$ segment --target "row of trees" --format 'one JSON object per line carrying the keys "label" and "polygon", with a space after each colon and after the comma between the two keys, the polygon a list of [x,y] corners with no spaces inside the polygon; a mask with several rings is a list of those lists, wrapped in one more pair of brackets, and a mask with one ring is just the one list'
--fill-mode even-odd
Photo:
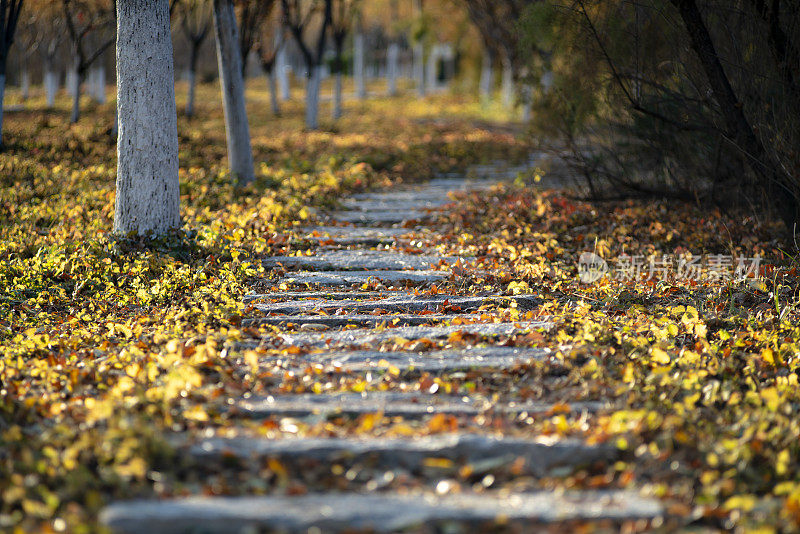
{"label": "row of trees", "polygon": [[[390,96],[397,94],[401,49],[413,42],[413,69],[420,94],[425,94],[424,41],[435,33],[441,37],[440,23],[436,32],[430,31],[433,24],[423,15],[422,0],[384,0],[366,3],[361,0],[335,0],[328,5],[324,0],[236,0],[234,4],[237,17],[238,42],[243,72],[247,67],[249,57],[254,51],[269,79],[273,112],[279,113],[277,89],[279,82],[285,95],[288,83],[284,75],[289,44],[293,57],[302,59],[301,71],[305,71],[309,77],[308,110],[309,127],[315,127],[318,121],[317,115],[319,68],[323,66],[335,76],[334,118],[341,116],[342,76],[351,63],[358,98],[365,98],[365,18],[369,20],[370,30],[380,29],[379,35],[370,34],[369,45],[385,51],[387,91]],[[4,11],[15,10],[2,34],[10,42],[16,39],[15,56],[23,101],[28,93],[31,65],[40,62],[43,67],[43,83],[49,108],[53,106],[58,85],[57,62],[67,63],[67,88],[73,99],[71,122],[79,121],[82,83],[88,81],[91,95],[100,101],[104,101],[106,53],[115,43],[115,13],[113,0],[25,0],[26,9],[4,7]],[[212,0],[170,0],[172,30],[186,41],[187,75],[189,90],[186,112],[190,117],[194,114],[195,86],[204,44],[212,34]],[[427,84],[437,72],[429,65]],[[12,1],[9,5],[22,6],[22,1]]]}
{"label": "row of trees", "polygon": [[[3,68],[20,23],[39,25],[42,20],[58,21],[69,44],[73,62],[69,82],[73,98],[72,121],[78,121],[80,87],[91,67],[105,51],[116,44],[118,178],[114,231],[120,233],[163,232],[178,225],[177,138],[172,30],[175,20],[191,43],[190,72],[196,63],[199,48],[213,27],[215,38],[231,176],[238,185],[254,180],[254,167],[244,96],[244,58],[255,49],[265,70],[272,72],[286,32],[293,38],[302,55],[308,77],[306,122],[309,128],[317,128],[321,68],[328,43],[333,42],[337,114],[341,114],[341,92],[345,42],[349,32],[355,27],[354,46],[364,48],[360,32],[363,5],[357,0],[159,0],[61,0],[57,2],[37,2],[33,0],[0,0]],[[389,92],[397,91],[399,39],[395,36],[390,44]],[[60,38],[41,28],[39,46],[49,51],[58,46]],[[363,58],[355,53],[354,70],[362,75],[356,91],[363,97]],[[189,113],[193,109],[194,80],[190,79]],[[398,1],[390,1],[391,17],[397,17]],[[418,15],[423,7],[420,0],[413,2]],[[420,91],[424,91],[424,79],[419,78]],[[27,17],[25,9],[34,9],[34,14]],[[28,41],[25,45],[27,51],[34,45]],[[415,63],[423,64],[421,55]]]}

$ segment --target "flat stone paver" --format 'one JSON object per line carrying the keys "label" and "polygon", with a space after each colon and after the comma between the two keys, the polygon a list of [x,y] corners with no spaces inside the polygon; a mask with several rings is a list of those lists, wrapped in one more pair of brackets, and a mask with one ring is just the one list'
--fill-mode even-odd
{"label": "flat stone paver", "polygon": [[417,210],[391,210],[369,211],[361,211],[353,210],[351,211],[341,211],[335,212],[331,215],[333,219],[343,222],[349,222],[363,224],[395,224],[410,221],[417,221],[429,219],[437,215],[432,212]]}
{"label": "flat stone paver", "polygon": [[[472,416],[489,411],[511,414],[528,413],[545,413],[552,409],[553,403],[532,401],[501,403],[492,403],[484,399],[454,395],[413,392],[398,392],[372,391],[361,393],[352,393],[288,394],[242,399],[236,402],[234,406],[249,417],[260,418],[277,416],[284,417],[297,417],[342,415],[355,416],[380,412],[389,417],[401,417],[413,419],[441,413],[455,415]],[[602,403],[576,403],[568,408],[577,411],[595,411],[603,407]]]}
{"label": "flat stone paver", "polygon": [[359,329],[311,334],[285,334],[281,336],[285,344],[294,345],[325,346],[330,344],[347,345],[367,345],[400,338],[410,340],[426,338],[435,339],[445,338],[456,332],[486,336],[512,335],[542,328],[549,328],[551,323],[544,321],[532,321],[528,322],[489,323],[443,326],[414,326],[394,328],[388,328],[378,331],[370,329]]}
{"label": "flat stone paver", "polygon": [[459,258],[446,257],[431,255],[419,255],[399,253],[389,250],[336,250],[332,251],[325,251],[313,256],[275,256],[264,259],[263,264],[267,267],[274,267],[280,264],[285,267],[307,268],[320,271],[329,270],[391,270],[414,269],[424,270],[439,264],[442,260],[449,264],[455,264]]}
{"label": "flat stone paver", "polygon": [[446,271],[424,270],[411,270],[407,271],[397,270],[388,270],[384,271],[376,270],[368,271],[300,271],[289,273],[281,279],[278,283],[316,284],[327,286],[339,286],[357,284],[363,284],[375,280],[389,284],[422,284],[438,282],[449,279],[452,273]]}
{"label": "flat stone paver", "polygon": [[300,229],[303,233],[302,239],[317,241],[321,243],[330,243],[341,246],[350,246],[355,245],[368,247],[384,244],[392,244],[398,242],[402,236],[413,236],[412,232],[406,229],[357,227],[320,226]]}
{"label": "flat stone paver", "polygon": [[359,300],[388,298],[399,297],[410,297],[412,293],[405,291],[333,291],[320,290],[316,291],[287,291],[267,293],[255,293],[246,295],[242,298],[246,302],[251,302],[257,300],[278,300],[283,302],[287,301],[299,303],[306,303],[319,302],[327,300],[359,299]]}
{"label": "flat stone paver", "polygon": [[451,201],[440,198],[422,198],[418,197],[413,199],[381,198],[347,199],[341,204],[349,210],[370,211],[406,211],[429,210],[437,209]]}
{"label": "flat stone paver", "polygon": [[276,457],[290,459],[301,457],[331,463],[343,457],[349,458],[369,456],[370,460],[394,469],[400,468],[411,470],[420,469],[427,458],[446,459],[454,462],[492,464],[493,470],[521,459],[525,462],[524,473],[542,477],[556,468],[568,467],[575,468],[602,462],[607,463],[618,459],[619,451],[610,445],[587,445],[577,440],[563,440],[548,438],[527,439],[494,437],[472,434],[440,434],[410,439],[372,438],[300,438],[274,439],[241,437],[227,438],[207,438],[189,448],[193,456],[202,458],[236,456],[242,458]]}
{"label": "flat stone paver", "polygon": [[322,301],[297,301],[277,303],[254,304],[254,307],[263,312],[289,314],[304,313],[315,310],[336,310],[341,309],[354,313],[371,311],[377,308],[390,312],[407,312],[438,311],[444,306],[458,307],[462,311],[474,311],[487,304],[509,305],[515,301],[519,310],[531,310],[542,302],[538,297],[527,295],[510,296],[496,295],[469,297],[450,295],[419,295],[415,296],[406,294],[401,296],[392,296],[380,299],[364,300],[347,299]]}
{"label": "flat stone paver", "polygon": [[432,324],[447,322],[456,319],[467,319],[475,317],[465,314],[431,314],[427,315],[393,314],[374,315],[362,314],[347,314],[343,315],[282,315],[242,320],[244,326],[263,324],[274,325],[317,325],[330,328],[354,325],[359,327],[378,326],[383,324],[395,326],[408,326]]}
{"label": "flat stone paver", "polygon": [[486,523],[516,521],[547,523],[578,521],[649,519],[660,517],[664,513],[659,501],[628,491],[598,490],[558,492],[546,491],[515,493],[450,494],[441,496],[392,493],[372,494],[310,494],[302,496],[222,497],[192,497],[161,501],[154,500],[121,502],[107,507],[100,515],[100,522],[120,534],[155,534],[201,532],[205,534],[250,532],[254,528],[272,531],[305,532],[313,526],[323,532],[362,530],[378,532],[395,532],[417,527],[448,523],[475,526]]}
{"label": "flat stone paver", "polygon": [[406,351],[383,352],[379,351],[330,351],[302,355],[304,361],[337,367],[345,371],[384,370],[392,366],[402,370],[411,368],[421,371],[437,371],[479,368],[490,368],[503,369],[534,360],[543,360],[553,353],[549,349],[535,348],[500,347],[474,347],[467,349],[437,350],[419,353]]}

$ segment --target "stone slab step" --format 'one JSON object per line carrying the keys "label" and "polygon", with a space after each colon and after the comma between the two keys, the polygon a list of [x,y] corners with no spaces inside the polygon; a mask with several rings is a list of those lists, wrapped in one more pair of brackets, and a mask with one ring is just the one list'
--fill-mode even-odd
{"label": "stone slab step", "polygon": [[[351,393],[291,394],[241,399],[233,405],[244,414],[251,418],[328,416],[337,415],[356,416],[381,412],[387,417],[403,417],[409,419],[416,419],[439,413],[452,415],[473,416],[489,411],[508,414],[518,414],[522,413],[537,414],[550,412],[553,408],[553,403],[532,401],[499,403],[492,403],[485,399],[446,394],[440,395],[416,392],[395,392],[374,391],[361,393]],[[603,403],[575,403],[558,408],[581,412],[585,411],[594,412],[604,407]]]}
{"label": "stone slab step", "polygon": [[347,245],[376,246],[380,244],[394,244],[403,236],[410,238],[414,234],[406,229],[353,227],[319,226],[299,229],[302,233],[302,239],[317,241],[323,243],[331,242],[336,245],[343,246]]}
{"label": "stone slab step", "polygon": [[577,440],[504,438],[474,434],[440,434],[406,439],[374,438],[320,438],[274,439],[241,437],[205,439],[189,447],[190,454],[203,459],[235,456],[244,459],[270,457],[286,459],[310,459],[331,463],[343,458],[369,457],[370,461],[391,467],[414,471],[422,468],[426,459],[432,458],[449,460],[455,463],[491,465],[490,470],[495,470],[523,458],[525,464],[523,473],[538,476],[545,476],[553,470],[567,467],[574,468],[616,461],[619,457],[619,450],[609,445],[588,445]]}
{"label": "stone slab step", "polygon": [[381,238],[385,237],[396,238],[402,236],[411,236],[418,232],[413,230],[401,228],[373,228],[353,226],[311,226],[297,229],[306,236],[311,236],[318,233],[320,236],[339,237],[364,237]]}
{"label": "stone slab step", "polygon": [[433,218],[436,214],[431,212],[418,210],[391,210],[369,211],[338,211],[331,214],[333,220],[358,224],[393,224],[402,223],[408,221],[419,221]]}
{"label": "stone slab step", "polygon": [[382,270],[348,271],[342,270],[340,271],[299,271],[290,273],[280,279],[279,283],[311,284],[317,284],[325,286],[348,286],[354,284],[363,284],[375,280],[379,281],[385,284],[413,284],[418,285],[438,282],[450,279],[451,273],[446,271],[424,270],[409,271],[397,270]]}
{"label": "stone slab step", "polygon": [[303,355],[304,362],[317,363],[342,369],[344,371],[384,370],[392,366],[404,371],[411,368],[421,371],[436,371],[481,368],[505,369],[534,360],[543,360],[552,353],[548,348],[487,347],[482,348],[477,347],[466,349],[437,350],[420,353],[404,351],[383,352],[379,351],[328,351]]}
{"label": "stone slab step", "polygon": [[502,323],[487,323],[445,326],[414,326],[394,328],[389,328],[379,331],[368,329],[355,329],[343,331],[302,334],[284,334],[280,336],[286,345],[300,345],[324,347],[330,345],[369,345],[392,340],[399,337],[408,340],[427,338],[436,339],[446,338],[456,332],[486,336],[505,336],[549,328],[552,324],[546,320]]}
{"label": "stone slab step", "polygon": [[254,293],[243,296],[243,301],[250,302],[257,300],[287,301],[299,303],[306,303],[310,305],[314,302],[321,302],[327,300],[334,300],[355,299],[359,300],[404,297],[409,297],[414,294],[404,291],[328,291],[320,290],[318,291],[283,291],[267,293]]}
{"label": "stone slab step", "polygon": [[457,319],[464,319],[477,318],[473,315],[463,314],[431,314],[427,315],[397,314],[372,315],[364,314],[348,314],[346,315],[280,315],[247,319],[242,321],[242,326],[265,325],[271,325],[286,326],[291,324],[308,327],[307,330],[314,330],[310,327],[319,327],[319,330],[349,326],[366,327],[370,326],[375,327],[383,324],[394,326],[410,326],[443,323]]}
{"label": "stone slab step", "polygon": [[404,313],[426,311],[438,311],[444,306],[454,306],[465,312],[478,310],[482,306],[490,304],[509,305],[515,301],[519,310],[531,310],[541,303],[541,299],[528,295],[511,296],[495,295],[472,297],[467,297],[452,295],[425,295],[411,296],[407,294],[402,296],[391,296],[383,299],[361,300],[348,299],[338,300],[273,303],[255,304],[254,307],[264,312],[270,313],[297,314],[320,310],[328,311],[341,309],[352,312],[368,312],[377,308],[390,312]]}
{"label": "stone slab step", "polygon": [[428,269],[433,265],[437,265],[443,260],[449,264],[455,264],[459,258],[430,255],[417,255],[401,253],[389,250],[384,251],[378,250],[334,250],[325,252],[312,256],[276,256],[265,258],[262,262],[265,267],[275,267],[279,265],[289,268],[304,268],[317,271],[322,270],[343,270],[347,271],[374,270],[395,270],[410,269],[421,270]]}
{"label": "stone slab step", "polygon": [[366,211],[405,211],[428,210],[438,209],[451,201],[441,198],[416,198],[411,200],[386,197],[384,198],[346,199],[342,201],[342,205],[349,210]]}
{"label": "stone slab step", "polygon": [[383,493],[378,494],[330,493],[295,496],[223,497],[192,497],[161,501],[147,500],[120,502],[105,508],[100,515],[100,522],[119,534],[165,534],[199,532],[206,534],[251,532],[257,530],[276,532],[307,532],[311,527],[323,532],[363,531],[390,532],[426,527],[430,533],[435,525],[454,524],[476,527],[487,524],[508,522],[543,523],[578,521],[653,519],[664,514],[661,502],[630,491],[597,490],[593,491],[502,493],[497,492],[438,495]]}

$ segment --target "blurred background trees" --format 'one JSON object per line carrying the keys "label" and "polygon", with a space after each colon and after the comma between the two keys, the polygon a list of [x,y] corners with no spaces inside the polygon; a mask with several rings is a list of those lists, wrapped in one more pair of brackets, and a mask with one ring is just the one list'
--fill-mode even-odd
{"label": "blurred background trees", "polygon": [[[305,89],[306,126],[320,128],[319,106],[330,99],[333,121],[347,112],[347,100],[414,92],[421,97],[435,90],[478,94],[488,116],[500,109],[561,162],[552,168],[579,178],[583,193],[600,199],[642,194],[672,197],[717,206],[746,205],[776,214],[793,230],[798,220],[800,189],[800,12],[795,2],[786,0],[734,0],[724,3],[697,0],[372,0],[232,0],[239,73],[245,81],[256,76],[268,83],[272,113],[280,113],[280,102]],[[101,106],[113,83],[114,0],[10,0],[3,2],[2,67],[7,70],[15,105],[28,105],[27,94],[45,93],[45,108],[52,108],[62,86],[71,96],[71,119],[79,120],[81,107],[91,100]],[[186,115],[195,114],[194,84],[227,79],[229,60],[218,61],[211,38],[213,0],[170,0],[175,70],[187,83]],[[230,98],[231,85],[223,83],[223,97]],[[242,88],[240,111],[248,96]]]}

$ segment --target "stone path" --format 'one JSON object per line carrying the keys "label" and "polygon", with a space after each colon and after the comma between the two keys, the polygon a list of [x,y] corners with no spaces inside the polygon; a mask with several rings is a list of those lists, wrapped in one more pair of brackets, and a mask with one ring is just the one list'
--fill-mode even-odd
{"label": "stone path", "polygon": [[[599,522],[607,528],[633,521],[658,524],[664,511],[660,502],[634,490],[587,489],[564,492],[536,489],[534,481],[568,477],[582,469],[601,469],[620,460],[624,454],[613,445],[513,432],[513,421],[546,417],[583,418],[610,408],[608,403],[596,400],[572,402],[570,391],[558,391],[556,347],[504,346],[511,336],[535,336],[552,325],[538,313],[538,299],[523,295],[441,293],[430,286],[452,282],[459,287],[460,268],[472,259],[442,256],[420,243],[437,243],[438,235],[424,225],[449,205],[449,191],[482,189],[516,176],[517,169],[494,170],[489,167],[474,170],[482,179],[438,178],[422,186],[360,194],[344,200],[325,226],[303,228],[300,240],[312,253],[266,258],[263,264],[275,270],[274,289],[246,296],[251,311],[242,326],[279,325],[280,334],[264,326],[264,339],[238,343],[242,350],[267,347],[281,356],[264,351],[258,366],[300,377],[308,369],[362,385],[356,390],[301,392],[283,388],[264,395],[227,399],[218,408],[234,428],[179,432],[173,438],[182,457],[197,466],[196,476],[216,481],[229,469],[240,469],[252,476],[265,466],[282,477],[306,480],[302,491],[289,491],[284,483],[254,496],[230,486],[220,495],[199,495],[155,501],[120,501],[104,509],[100,520],[113,531],[123,533],[236,532],[451,532],[492,531],[496,526],[519,523],[521,531],[536,530],[536,525]],[[553,391],[544,400],[510,396],[511,391],[480,391],[481,379],[498,373],[509,377],[537,366],[549,367]],[[302,426],[327,425],[325,434],[305,437],[264,436],[264,428],[294,431]],[[470,394],[449,392],[439,378],[471,385]],[[381,391],[382,377],[408,377],[401,388]],[[390,422],[390,435],[375,434],[369,430],[380,420]],[[459,477],[478,482],[451,491]],[[497,476],[509,482],[502,491],[491,488]],[[449,342],[469,337],[467,348],[451,347]],[[498,433],[485,421],[506,421]],[[325,477],[309,480],[310,472],[321,469]]]}

